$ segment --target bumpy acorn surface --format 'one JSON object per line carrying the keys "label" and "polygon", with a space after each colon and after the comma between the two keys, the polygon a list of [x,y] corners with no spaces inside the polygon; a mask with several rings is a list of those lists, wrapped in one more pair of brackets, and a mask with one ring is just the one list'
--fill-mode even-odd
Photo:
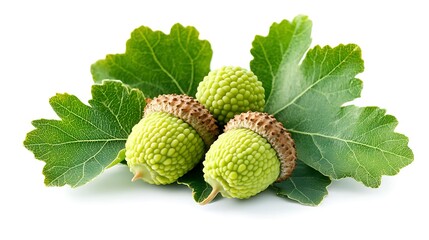
{"label": "bumpy acorn surface", "polygon": [[159,185],[173,183],[180,177],[190,170],[203,158],[205,150],[216,138],[219,133],[214,117],[210,114],[208,110],[194,99],[188,96],[171,94],[172,95],[162,95],[152,100],[148,100],[144,111],[144,115],[140,122],[134,126],[126,142],[126,160],[131,172],[135,173],[133,180],[141,179],[146,182]]}
{"label": "bumpy acorn surface", "polygon": [[220,125],[223,125],[236,115],[248,111],[262,111],[265,103],[265,96],[262,84],[254,73],[241,67],[226,66],[210,72],[199,85],[197,89],[196,99],[204,105],[215,117],[218,121]]}
{"label": "bumpy acorn surface", "polygon": [[296,153],[294,141],[281,123],[277,121],[274,117],[266,113],[254,112],[248,112],[235,116],[225,127],[225,131],[212,145],[207,153],[203,163],[204,167],[203,169],[205,181],[211,185],[213,189],[211,193],[201,204],[208,204],[220,192],[224,197],[244,199],[255,195],[264,190],[275,181],[279,182],[288,178],[295,167]]}

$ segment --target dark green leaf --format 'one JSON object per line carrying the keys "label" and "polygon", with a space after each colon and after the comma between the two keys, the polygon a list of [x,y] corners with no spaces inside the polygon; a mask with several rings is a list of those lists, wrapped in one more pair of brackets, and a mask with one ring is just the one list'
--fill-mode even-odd
{"label": "dark green leaf", "polygon": [[188,186],[192,191],[192,193],[193,197],[196,202],[201,202],[208,197],[212,190],[212,188],[209,184],[205,182],[203,173],[202,169],[204,165],[200,164],[193,169],[189,172],[177,180],[178,183],[181,184]]}
{"label": "dark green leaf", "polygon": [[328,193],[326,188],[330,185],[331,181],[329,178],[300,161],[297,161],[297,165],[291,177],[284,181],[279,183],[274,183],[273,186],[277,191],[277,195],[282,197],[286,197],[293,200],[297,201],[302,204],[306,205],[315,206],[319,204]]}

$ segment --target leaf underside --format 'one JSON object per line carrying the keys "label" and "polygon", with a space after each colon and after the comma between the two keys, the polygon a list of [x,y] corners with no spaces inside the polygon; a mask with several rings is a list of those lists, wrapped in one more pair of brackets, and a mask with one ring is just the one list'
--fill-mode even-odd
{"label": "leaf underside", "polygon": [[[267,103],[265,111],[275,116],[291,133],[296,145],[299,159],[329,178],[336,179],[347,177],[351,177],[370,187],[379,187],[382,175],[394,175],[402,168],[413,161],[413,153],[408,146],[408,138],[401,134],[393,132],[398,122],[392,115],[386,115],[385,110],[375,107],[368,107],[344,106],[344,104],[360,96],[362,88],[362,82],[355,76],[363,71],[364,67],[360,48],[354,44],[340,45],[334,48],[327,46],[323,47],[317,46],[305,52],[310,44],[311,22],[307,17],[299,16],[291,22],[284,21],[279,24],[273,24],[267,37],[256,36],[251,52],[254,57],[251,63],[251,68],[267,88],[266,95]],[[287,34],[289,37],[279,37]]]}
{"label": "leaf underside", "polygon": [[194,27],[184,27],[179,24],[175,24],[168,35],[160,31],[154,31],[147,27],[143,26],[136,29],[131,33],[131,38],[127,41],[125,54],[108,54],[105,59],[98,61],[91,66],[91,70],[94,81],[98,82],[104,79],[119,79],[132,87],[138,88],[143,91],[146,97],[155,97],[161,94],[186,94],[194,97],[199,83],[209,73],[212,54],[211,46],[208,41],[198,39],[199,33]]}
{"label": "leaf underside", "polygon": [[124,158],[123,154],[118,154],[125,146],[125,142],[132,128],[141,118],[145,104],[143,94],[137,89],[132,89],[118,81],[103,81],[101,85],[97,84],[92,86],[92,98],[89,102],[89,106],[82,103],[77,97],[67,94],[58,94],[50,99],[50,104],[61,120],[49,120],[43,119],[32,121],[36,129],[28,133],[23,145],[35,154],[35,158],[46,162],[43,171],[45,178],[45,184],[49,186],[62,186],[67,184],[73,187],[78,187],[88,182],[98,175],[115,160],[120,162],[120,158]]}

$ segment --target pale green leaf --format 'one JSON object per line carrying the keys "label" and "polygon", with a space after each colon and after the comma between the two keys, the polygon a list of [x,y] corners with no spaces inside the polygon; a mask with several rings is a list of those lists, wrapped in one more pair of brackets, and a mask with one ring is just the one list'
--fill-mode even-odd
{"label": "pale green leaf", "polygon": [[[268,93],[266,111],[272,114],[285,125],[291,133],[296,143],[299,159],[323,174],[335,179],[346,177],[352,177],[370,187],[376,187],[380,185],[382,175],[394,175],[403,167],[412,162],[413,154],[407,145],[409,140],[404,136],[394,132],[397,122],[395,118],[385,114],[385,111],[374,107],[361,108],[353,106],[343,107],[344,104],[360,96],[362,82],[355,76],[364,70],[360,49],[357,45],[351,44],[334,47],[316,47],[308,51],[303,61],[304,48],[308,46],[311,28],[303,27],[301,31],[291,29],[300,26],[310,26],[309,20],[304,17],[298,17],[290,24],[273,24],[267,37],[255,37],[252,52],[254,59],[251,64],[252,71],[267,85],[272,84],[271,89]],[[279,37],[279,31],[299,36],[289,38]],[[299,38],[294,48],[301,50],[284,49],[291,46],[291,39]],[[269,70],[254,62],[266,62]]]}
{"label": "pale green leaf", "polygon": [[[292,134],[295,140],[298,152],[301,159],[305,159],[306,163],[324,174],[336,179],[347,177],[352,177],[370,187],[378,187],[381,183],[381,179],[382,175],[394,175],[398,173],[400,169],[412,162],[413,158],[413,154],[408,145],[408,138],[401,134],[393,132],[397,124],[397,120],[392,115],[386,115],[385,111],[376,107],[369,107],[361,108],[354,106],[348,106],[340,109],[337,115],[330,119],[322,117],[312,122],[308,122],[305,126],[300,124],[293,126],[289,130]],[[324,126],[322,130],[319,126]]]}
{"label": "pale green leaf", "polygon": [[294,76],[297,69],[296,67],[303,56],[310,46],[311,40],[311,33],[312,23],[307,16],[298,16],[291,22],[284,20],[279,23],[273,23],[269,32],[269,36],[265,37],[257,35],[252,44],[251,54],[255,57],[250,63],[252,70],[262,82],[265,90],[266,106],[271,107],[278,105],[282,106],[281,103],[277,103],[273,100],[288,98],[290,96],[284,92],[290,85],[286,86],[287,82],[282,81],[285,78],[289,78]]}

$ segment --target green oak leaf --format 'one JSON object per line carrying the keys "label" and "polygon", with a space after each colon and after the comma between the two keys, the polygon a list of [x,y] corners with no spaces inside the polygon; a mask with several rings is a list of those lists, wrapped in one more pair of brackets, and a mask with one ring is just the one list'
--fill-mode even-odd
{"label": "green oak leaf", "polygon": [[297,165],[293,172],[291,177],[282,182],[278,183],[274,183],[272,186],[277,192],[277,196],[288,198],[296,201],[302,204],[311,206],[315,206],[319,204],[328,193],[326,188],[330,185],[331,181],[329,178],[321,174],[321,173],[298,160]]}
{"label": "green oak leaf", "polygon": [[108,54],[105,59],[98,61],[91,66],[91,71],[95,82],[105,79],[119,79],[132,87],[138,88],[142,90],[146,97],[155,97],[161,94],[186,94],[194,97],[199,83],[209,73],[212,54],[211,46],[209,42],[204,40],[200,40],[198,31],[193,27],[184,27],[180,24],[176,24],[172,27],[169,35],[159,31],[154,31],[147,27],[143,26],[136,29],[131,33],[131,37],[126,44],[126,50],[124,54]]}
{"label": "green oak leaf", "polygon": [[45,184],[49,186],[63,186],[67,184],[73,187],[78,187],[88,182],[97,176],[113,162],[120,162],[124,157],[123,151],[126,140],[133,126],[141,119],[145,103],[143,93],[137,89],[132,89],[119,81],[107,80],[92,86],[92,99],[88,101],[90,106],[84,104],[75,96],[67,94],[58,94],[50,99],[51,107],[62,120],[54,120],[40,119],[32,122],[36,129],[28,133],[24,142],[24,146],[35,154],[35,158],[46,162],[43,171],[45,178]]}
{"label": "green oak leaf", "polygon": [[[305,57],[303,49],[307,48],[310,41],[311,23],[306,17],[298,16],[290,23],[286,21],[272,26],[267,37],[257,36],[253,43],[251,69],[265,84],[272,86],[267,92],[267,103],[265,111],[274,115],[291,132],[296,144],[298,157],[301,161],[331,178],[336,179],[351,177],[370,187],[379,187],[382,175],[395,175],[400,169],[413,162],[413,154],[408,145],[408,138],[401,134],[393,132],[398,122],[392,115],[386,115],[385,110],[375,107],[342,106],[346,103],[360,96],[362,88],[362,82],[355,76],[364,69],[360,48],[355,44],[340,45],[336,47],[316,47],[308,51]],[[290,38],[278,37],[285,34],[293,34]]]}
{"label": "green oak leaf", "polygon": [[204,177],[203,170],[202,172],[203,166],[202,164],[199,164],[183,176],[178,179],[176,183],[182,184],[187,186],[192,190],[192,194],[195,201],[199,203],[201,202],[208,197],[212,190],[212,188],[209,184],[205,182]]}

